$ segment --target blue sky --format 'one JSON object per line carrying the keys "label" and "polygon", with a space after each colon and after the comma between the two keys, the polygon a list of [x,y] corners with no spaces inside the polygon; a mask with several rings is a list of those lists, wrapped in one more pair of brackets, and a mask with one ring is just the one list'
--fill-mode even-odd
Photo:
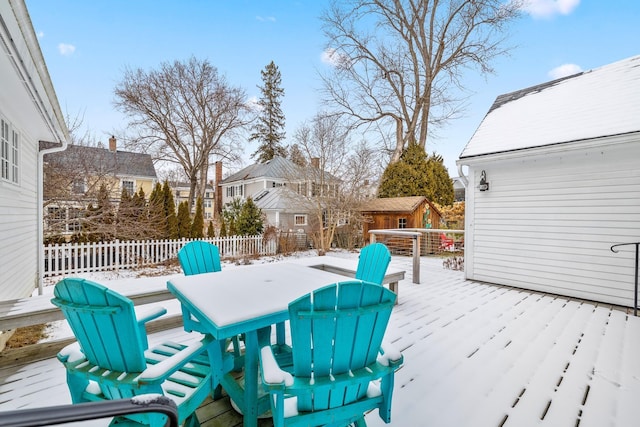
{"label": "blue sky", "polygon": [[[190,1],[132,0],[91,1],[81,0],[25,0],[63,111],[71,115],[84,114],[84,127],[105,144],[112,132],[125,128],[126,118],[113,109],[113,87],[121,79],[125,67],[151,69],[166,61],[185,60],[192,56],[210,61],[233,85],[243,87],[250,97],[260,97],[261,71],[272,59],[280,69],[285,93],[282,106],[286,119],[287,143],[303,121],[308,120],[319,110],[317,90],[319,83],[316,71],[328,66],[322,61],[324,42],[318,18],[328,0],[194,0]],[[471,93],[466,114],[439,131],[438,138],[428,142],[427,151],[442,154],[451,176],[457,176],[455,162],[490,106],[498,95],[541,83],[563,75],[559,70],[577,71],[590,69],[640,54],[640,2],[628,0],[530,0],[527,12],[510,27],[509,43],[515,47],[511,54],[494,62],[495,74],[485,78],[472,71],[466,73],[464,80]],[[256,146],[248,146],[244,152],[247,164]]]}

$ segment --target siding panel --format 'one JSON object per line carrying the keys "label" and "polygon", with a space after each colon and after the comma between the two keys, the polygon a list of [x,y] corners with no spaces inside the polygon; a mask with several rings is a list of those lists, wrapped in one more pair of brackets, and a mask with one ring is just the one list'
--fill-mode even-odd
{"label": "siding panel", "polygon": [[637,161],[640,157],[640,141],[552,156],[533,156],[523,160],[497,161],[472,169],[475,174],[485,169],[491,190],[483,193],[473,188],[473,230],[471,271],[467,273],[473,279],[629,306],[633,304],[634,263],[632,246],[616,254],[610,251],[610,246],[615,243],[640,241],[640,172]]}

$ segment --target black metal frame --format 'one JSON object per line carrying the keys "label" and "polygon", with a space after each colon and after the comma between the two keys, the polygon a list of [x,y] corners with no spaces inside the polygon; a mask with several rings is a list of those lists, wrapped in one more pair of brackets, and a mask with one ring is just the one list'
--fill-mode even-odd
{"label": "black metal frame", "polygon": [[635,242],[633,243],[625,243],[612,245],[610,249],[612,252],[617,253],[617,251],[613,249],[620,246],[635,245],[635,275],[634,298],[634,316],[637,316],[638,304],[638,281],[639,259],[639,250],[640,242]]}
{"label": "black metal frame", "polygon": [[29,427],[46,426],[74,422],[141,413],[160,413],[167,416],[166,427],[178,427],[178,413],[176,403],[169,398],[159,395],[150,395],[146,399],[144,395],[135,398],[64,405],[0,412],[0,426],[7,427]]}

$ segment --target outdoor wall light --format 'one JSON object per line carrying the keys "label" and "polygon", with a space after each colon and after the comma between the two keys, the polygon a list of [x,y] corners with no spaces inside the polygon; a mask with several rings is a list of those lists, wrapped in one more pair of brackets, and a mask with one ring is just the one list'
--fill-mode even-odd
{"label": "outdoor wall light", "polygon": [[483,170],[482,169],[480,176],[480,180],[479,187],[478,187],[480,191],[488,191],[489,189],[489,184],[486,178],[486,172]]}

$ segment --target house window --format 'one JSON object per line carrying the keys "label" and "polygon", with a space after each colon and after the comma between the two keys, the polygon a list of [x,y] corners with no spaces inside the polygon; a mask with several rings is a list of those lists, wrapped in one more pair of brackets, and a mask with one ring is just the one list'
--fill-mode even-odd
{"label": "house window", "polygon": [[297,186],[297,190],[298,194],[300,194],[304,196],[307,196],[307,184],[305,183],[298,183]]}
{"label": "house window", "polygon": [[19,182],[19,135],[16,131],[12,129],[7,121],[3,119],[0,119],[0,174],[3,180],[6,180],[16,184]]}
{"label": "house window", "polygon": [[81,231],[81,219],[84,215],[82,210],[75,208],[69,208],[68,213],[68,232],[77,232]]}
{"label": "house window", "polygon": [[135,185],[134,181],[127,180],[123,180],[122,183],[122,189],[125,190],[131,195],[135,194],[135,189],[134,191]]}
{"label": "house window", "polygon": [[407,219],[405,218],[399,218],[398,221],[398,228],[404,229],[402,228],[407,228]]}
{"label": "house window", "polygon": [[72,186],[72,190],[74,194],[84,194],[85,192],[85,184],[84,179],[77,179],[73,181]]}
{"label": "house window", "polygon": [[294,214],[294,224],[297,226],[302,226],[307,225],[307,216],[305,215],[300,215],[296,214],[295,216]]}
{"label": "house window", "polygon": [[210,199],[205,199],[204,202],[204,207],[207,208],[211,208],[212,206],[212,200]]}
{"label": "house window", "polygon": [[19,137],[18,132],[12,131],[12,136],[11,159],[11,182],[18,184],[18,165],[19,143]]}

